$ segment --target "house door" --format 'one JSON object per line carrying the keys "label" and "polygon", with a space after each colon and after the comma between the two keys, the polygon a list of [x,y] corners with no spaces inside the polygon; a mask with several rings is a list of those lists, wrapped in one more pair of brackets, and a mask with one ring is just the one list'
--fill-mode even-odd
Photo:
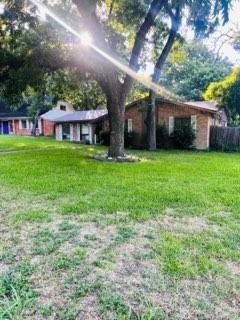
{"label": "house door", "polygon": [[9,133],[9,128],[8,121],[3,121],[3,133],[4,135],[8,135]]}

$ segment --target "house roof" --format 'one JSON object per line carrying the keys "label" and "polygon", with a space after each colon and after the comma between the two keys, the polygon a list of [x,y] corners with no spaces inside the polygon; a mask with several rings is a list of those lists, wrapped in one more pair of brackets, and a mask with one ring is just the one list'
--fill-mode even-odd
{"label": "house roof", "polygon": [[[8,118],[16,118],[29,117],[28,114],[28,108],[29,104],[27,103],[22,104],[19,108],[16,109],[12,108],[2,101],[0,101],[0,117],[1,119]],[[52,97],[49,96],[45,96],[45,101],[51,103],[52,101]],[[45,113],[47,109],[43,110],[40,114]],[[31,97],[29,97],[28,101],[31,102]]]}
{"label": "house roof", "polygon": [[[214,104],[209,101],[195,101],[185,102],[177,101],[173,101],[159,97],[157,98],[157,102],[162,103],[167,103],[181,107],[190,108],[191,108],[207,112],[214,113],[218,112],[219,110]],[[136,101],[133,102],[128,105],[127,104],[127,108],[134,106],[140,101],[145,101],[149,98],[147,97],[140,100]]]}
{"label": "house roof", "polygon": [[21,107],[16,110],[16,111],[11,109],[8,105],[3,102],[0,102],[0,118],[10,118],[27,117],[27,106],[26,104],[21,106]]}
{"label": "house roof", "polygon": [[51,110],[41,115],[41,117],[42,119],[54,122],[57,121],[55,120],[64,116],[72,113],[73,112],[69,112],[55,109],[56,110],[52,109],[54,110]]}
{"label": "house roof", "polygon": [[185,102],[185,104],[190,105],[192,107],[194,107],[208,111],[218,111],[218,109],[212,102],[208,101],[191,101],[189,102]]}
{"label": "house roof", "polygon": [[78,111],[66,114],[65,115],[54,120],[54,121],[59,123],[64,122],[88,122],[96,120],[105,116],[108,114],[107,110],[89,110],[87,111]]}

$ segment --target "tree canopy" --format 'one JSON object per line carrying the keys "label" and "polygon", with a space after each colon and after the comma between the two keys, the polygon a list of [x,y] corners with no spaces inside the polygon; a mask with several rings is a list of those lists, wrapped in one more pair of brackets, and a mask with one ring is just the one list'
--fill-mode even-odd
{"label": "tree canopy", "polygon": [[195,101],[203,99],[203,94],[211,82],[223,80],[231,70],[231,63],[226,59],[217,58],[215,54],[211,51],[201,42],[194,41],[182,44],[177,42],[170,55],[164,69],[161,83],[176,94],[186,100],[191,100]]}
{"label": "tree canopy", "polygon": [[228,111],[231,116],[232,120],[239,116],[240,112],[240,67],[236,67],[223,81],[217,82],[212,82],[208,87],[204,94],[204,98],[212,101],[220,107],[224,108]]}

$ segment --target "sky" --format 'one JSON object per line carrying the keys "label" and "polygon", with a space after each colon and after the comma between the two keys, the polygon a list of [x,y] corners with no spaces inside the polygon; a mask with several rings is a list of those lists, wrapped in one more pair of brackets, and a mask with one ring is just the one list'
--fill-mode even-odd
{"label": "sky", "polygon": [[[234,66],[240,65],[240,52],[235,51],[231,43],[231,39],[224,34],[233,35],[233,32],[240,31],[240,0],[233,0],[232,8],[231,8],[229,16],[229,22],[224,25],[220,25],[214,33],[210,34],[209,38],[203,39],[203,43],[208,47],[219,55],[219,56],[228,58],[232,62]],[[191,40],[194,38],[194,34],[192,30],[188,26],[186,22],[184,23],[179,33],[187,40]]]}
{"label": "sky", "polygon": [[[230,14],[230,19],[228,23],[224,26],[219,27],[217,31],[213,34],[211,35],[209,39],[206,39],[206,45],[213,49],[216,48],[215,42],[216,43],[215,39],[221,35],[222,34],[229,32],[229,30],[233,29],[234,30],[240,30],[240,0],[234,0],[232,8]],[[230,61],[235,65],[240,65],[240,52],[235,51],[229,42],[225,43],[220,51],[220,54],[225,57],[229,58]],[[224,37],[223,36],[222,40],[223,42],[228,38]],[[219,41],[217,45],[218,48],[221,44],[221,41]]]}

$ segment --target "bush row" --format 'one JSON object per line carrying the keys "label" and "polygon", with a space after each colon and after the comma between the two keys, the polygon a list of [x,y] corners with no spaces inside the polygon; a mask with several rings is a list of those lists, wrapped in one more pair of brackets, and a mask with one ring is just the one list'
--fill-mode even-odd
{"label": "bush row", "polygon": [[[180,149],[190,149],[194,148],[194,142],[196,135],[191,125],[185,124],[180,127],[176,127],[171,135],[169,136],[166,126],[162,125],[158,125],[156,129],[157,147],[161,149],[169,149],[173,148]],[[134,147],[134,143],[135,133],[133,132],[129,133],[125,132],[124,136],[125,140],[125,147]],[[109,146],[110,142],[110,135],[109,131],[102,131],[100,134],[101,143],[104,145]]]}

